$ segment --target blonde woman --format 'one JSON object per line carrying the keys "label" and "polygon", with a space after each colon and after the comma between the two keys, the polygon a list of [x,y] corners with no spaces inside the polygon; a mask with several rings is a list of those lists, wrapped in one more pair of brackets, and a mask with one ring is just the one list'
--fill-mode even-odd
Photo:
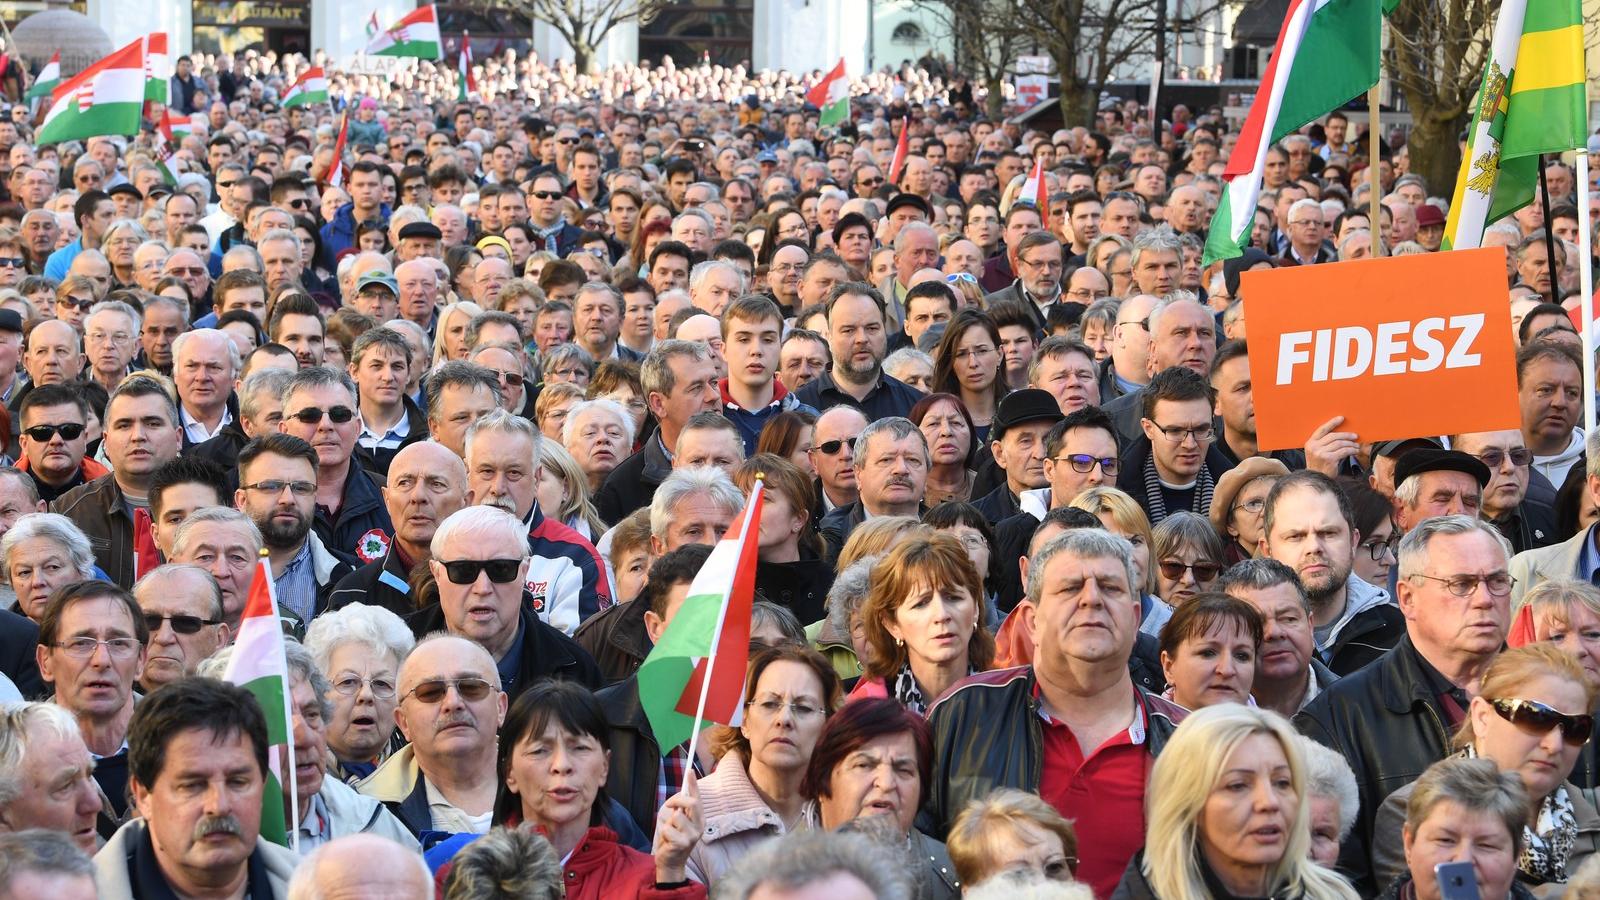
{"label": "blonde woman", "polygon": [[592,502],[586,478],[573,457],[556,440],[540,440],[539,445],[540,480],[537,489],[538,501],[543,514],[576,530],[587,540],[594,542],[607,531]]}
{"label": "blonde woman", "polygon": [[1072,824],[1038,795],[1004,787],[971,803],[955,820],[947,837],[947,849],[963,885],[969,889],[991,881],[1002,882],[1027,876],[1055,883],[1072,883],[1077,860],[1077,838]]}
{"label": "blonde woman", "polygon": [[449,360],[466,360],[468,353],[465,341],[465,331],[470,321],[485,310],[475,302],[463,300],[442,307],[438,314],[433,365]]}
{"label": "blonde woman", "polygon": [[1134,858],[1112,898],[1116,900],[1209,900],[1230,897],[1293,897],[1308,900],[1354,900],[1358,895],[1342,877],[1311,862],[1306,768],[1287,719],[1269,710],[1222,703],[1189,714],[1173,733],[1151,771],[1147,788],[1146,846]]}

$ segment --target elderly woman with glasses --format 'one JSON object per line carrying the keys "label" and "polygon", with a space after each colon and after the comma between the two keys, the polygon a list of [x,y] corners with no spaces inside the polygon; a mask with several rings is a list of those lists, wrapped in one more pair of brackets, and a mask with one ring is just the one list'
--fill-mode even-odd
{"label": "elderly woman with glasses", "polygon": [[[1580,863],[1600,850],[1600,813],[1568,777],[1594,730],[1594,706],[1600,686],[1588,678],[1578,661],[1552,644],[1538,643],[1503,651],[1488,668],[1455,741],[1460,757],[1489,759],[1500,771],[1517,775],[1523,789],[1522,826],[1511,835],[1520,851],[1514,856],[1517,881],[1532,886],[1564,884]],[[1411,814],[1415,793],[1424,790],[1416,782],[1389,795],[1377,813],[1372,840],[1374,873],[1381,885],[1404,876],[1418,835]],[[1483,897],[1501,896],[1485,890]]]}
{"label": "elderly woman with glasses", "polygon": [[955,820],[948,835],[947,848],[962,883],[968,891],[992,880],[1025,877],[1052,882],[1072,883],[1077,861],[1077,838],[1072,824],[1039,796],[1014,789],[998,789],[986,797],[973,801]]}
{"label": "elderly woman with glasses", "polygon": [[1290,472],[1281,461],[1262,457],[1252,457],[1244,460],[1235,468],[1225,473],[1217,480],[1208,516],[1218,536],[1224,543],[1223,562],[1228,565],[1255,557],[1264,529],[1265,498],[1277,480]]}
{"label": "elderly woman with glasses", "polygon": [[396,727],[397,687],[400,668],[416,642],[411,632],[398,615],[381,607],[357,603],[317,616],[307,630],[305,645],[321,672],[326,673],[330,688],[324,697],[333,710],[326,723],[326,741],[338,764],[337,775],[348,782],[369,776],[400,743]]}

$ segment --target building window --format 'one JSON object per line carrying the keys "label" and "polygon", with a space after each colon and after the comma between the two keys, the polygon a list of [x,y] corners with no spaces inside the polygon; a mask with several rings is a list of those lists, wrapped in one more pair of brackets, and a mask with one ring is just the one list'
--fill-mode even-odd
{"label": "building window", "polygon": [[905,21],[896,26],[892,33],[891,39],[894,43],[915,45],[923,43],[925,39],[924,31],[918,23],[910,21]]}

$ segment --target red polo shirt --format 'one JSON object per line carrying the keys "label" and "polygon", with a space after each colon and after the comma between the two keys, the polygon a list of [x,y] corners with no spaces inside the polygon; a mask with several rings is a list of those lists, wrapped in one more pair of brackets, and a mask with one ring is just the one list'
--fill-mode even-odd
{"label": "red polo shirt", "polygon": [[1135,690],[1136,715],[1133,724],[1085,756],[1070,728],[1041,710],[1043,755],[1039,795],[1065,817],[1074,822],[1079,844],[1077,876],[1101,899],[1111,897],[1132,858],[1145,843],[1144,797],[1149,764],[1146,748],[1146,708]]}

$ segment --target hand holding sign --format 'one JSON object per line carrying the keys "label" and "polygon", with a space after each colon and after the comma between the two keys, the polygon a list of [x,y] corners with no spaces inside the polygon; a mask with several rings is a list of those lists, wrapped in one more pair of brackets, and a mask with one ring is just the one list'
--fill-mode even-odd
{"label": "hand holding sign", "polygon": [[1334,475],[1340,460],[1353,455],[1357,439],[1368,442],[1407,437],[1518,428],[1520,423],[1502,247],[1244,272],[1239,293],[1245,298],[1258,439],[1261,451],[1305,446],[1308,466]]}

